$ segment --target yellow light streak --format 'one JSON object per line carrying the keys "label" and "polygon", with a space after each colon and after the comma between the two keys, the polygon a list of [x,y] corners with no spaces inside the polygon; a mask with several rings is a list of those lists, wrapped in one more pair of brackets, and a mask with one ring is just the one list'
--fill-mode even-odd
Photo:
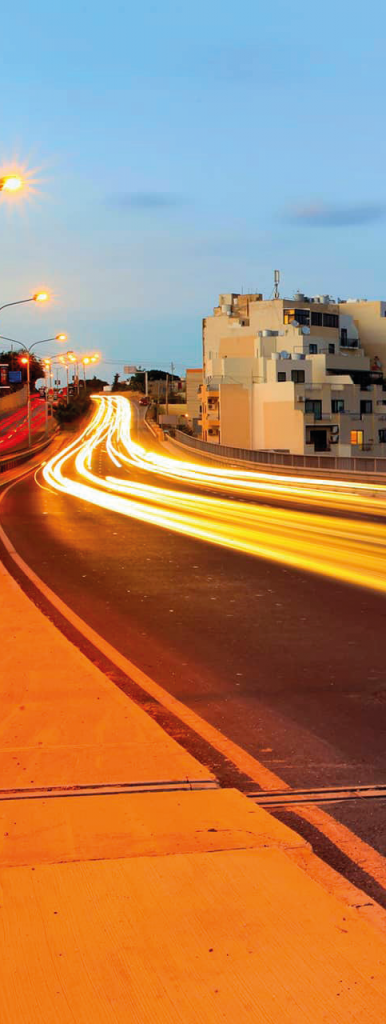
{"label": "yellow light streak", "polygon": [[[132,406],[123,396],[95,396],[97,408],[92,422],[79,438],[47,463],[43,472],[45,479],[53,488],[94,505],[211,543],[351,583],[386,592],[386,524],[354,518],[358,514],[386,516],[386,489],[379,484],[299,477],[207,466],[147,450],[132,439]],[[113,469],[125,469],[126,476],[100,475],[92,469],[102,445],[106,448]],[[307,506],[332,512],[344,510],[350,519],[307,510]],[[178,483],[180,490],[153,482],[161,476]],[[145,482],[138,482],[130,476],[134,468],[146,471]],[[213,491],[215,495],[184,489],[187,484]],[[259,500],[280,502],[283,507],[259,504]],[[302,509],[287,507],[289,502],[303,505]],[[234,497],[218,495],[218,490],[230,492]]]}

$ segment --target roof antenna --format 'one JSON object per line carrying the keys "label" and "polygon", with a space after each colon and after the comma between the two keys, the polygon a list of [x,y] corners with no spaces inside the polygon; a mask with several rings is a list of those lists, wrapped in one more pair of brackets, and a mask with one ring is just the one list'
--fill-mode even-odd
{"label": "roof antenna", "polygon": [[275,269],[274,274],[274,299],[279,299],[279,291],[280,275],[280,271]]}

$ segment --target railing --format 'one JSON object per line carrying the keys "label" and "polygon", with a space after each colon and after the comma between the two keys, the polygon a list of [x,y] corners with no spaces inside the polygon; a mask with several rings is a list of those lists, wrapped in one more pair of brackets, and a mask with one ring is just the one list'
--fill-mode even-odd
{"label": "railing", "polygon": [[386,474],[386,457],[346,456],[335,456],[327,454],[303,455],[296,455],[284,450],[254,450],[235,447],[218,443],[206,442],[199,439],[185,434],[176,429],[175,434],[176,440],[185,447],[199,451],[203,456],[212,454],[230,461],[243,461],[263,465],[272,465],[293,468],[301,468],[318,469],[334,471],[369,473],[381,473]]}

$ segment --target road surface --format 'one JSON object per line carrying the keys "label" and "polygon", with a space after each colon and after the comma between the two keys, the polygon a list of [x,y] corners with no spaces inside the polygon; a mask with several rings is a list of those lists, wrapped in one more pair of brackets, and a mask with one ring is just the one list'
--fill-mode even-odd
{"label": "road surface", "polygon": [[[45,583],[105,639],[164,688],[250,754],[293,790],[386,786],[386,690],[384,644],[386,607],[384,592],[338,579],[281,562],[257,557],[165,527],[103,507],[56,490],[40,473],[37,484],[31,475],[9,490],[1,505],[1,522],[14,547]],[[386,853],[385,795],[381,787],[372,798],[339,799],[322,804],[327,818],[309,815],[303,807],[279,806],[273,812],[310,839],[317,854],[386,907],[379,856]],[[91,456],[91,472],[100,477],[128,478],[124,468],[113,464],[104,439]],[[183,731],[177,720],[166,726],[198,756],[202,753],[210,764],[211,751]],[[172,485],[178,495],[195,492],[198,505],[210,486],[196,488],[180,479]],[[130,467],[130,480],[143,490],[149,483],[149,474],[139,465]],[[342,522],[348,535],[352,526],[344,510],[329,516],[341,537]],[[157,446],[141,422],[136,435],[141,444],[156,450]],[[362,540],[355,539],[351,549],[351,569],[363,558]],[[249,785],[230,764],[226,773],[226,784]],[[321,561],[330,559],[329,545],[316,534]],[[67,476],[80,483],[81,477],[70,459]],[[381,532],[378,536],[379,559],[384,557]],[[152,483],[165,488],[165,480],[151,476]],[[377,519],[382,506],[376,506],[374,526],[382,532]],[[240,508],[250,511],[250,496]],[[299,496],[299,514],[304,514],[304,504]],[[297,507],[294,495],[288,515]],[[318,523],[318,509],[310,512]]]}

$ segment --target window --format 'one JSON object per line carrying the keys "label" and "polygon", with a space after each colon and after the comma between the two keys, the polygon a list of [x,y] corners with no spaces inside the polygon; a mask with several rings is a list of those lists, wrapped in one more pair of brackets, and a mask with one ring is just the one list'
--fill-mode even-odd
{"label": "window", "polygon": [[386,429],[382,428],[384,429],[379,429],[378,433],[379,435],[379,443],[386,443]]}
{"label": "window", "polygon": [[334,354],[335,352],[335,344],[333,343],[329,343],[328,346],[328,353],[330,354]]}
{"label": "window", "polygon": [[317,344],[313,343],[310,343],[309,346],[309,354],[317,354],[318,350],[318,348]]}
{"label": "window", "polygon": [[286,309],[283,311],[284,321],[285,324],[290,324],[294,321],[301,325],[309,326],[310,322],[310,309]]}
{"label": "window", "polygon": [[340,413],[344,412],[344,400],[340,398],[341,399],[332,399],[331,404],[331,409],[332,413]]}
{"label": "window", "polygon": [[315,420],[322,420],[322,404],[321,400],[314,400],[306,399],[305,406],[305,413],[310,413],[314,415]]}
{"label": "window", "polygon": [[323,313],[323,327],[333,328],[337,329],[339,326],[339,316],[335,314]]}
{"label": "window", "polygon": [[292,370],[291,373],[291,378],[292,382],[297,383],[304,383],[305,381],[305,371],[303,370]]}
{"label": "window", "polygon": [[312,311],[311,314],[311,325],[314,326],[322,326],[323,322],[323,314],[320,312]]}
{"label": "window", "polygon": [[283,371],[278,371],[278,377],[277,375],[278,382],[282,382],[286,381],[287,377],[285,372]]}
{"label": "window", "polygon": [[310,322],[310,309],[295,309],[295,319],[300,325],[304,325],[309,326]]}
{"label": "window", "polygon": [[372,412],[372,401],[370,400],[361,400],[360,403],[360,414],[371,414]]}
{"label": "window", "polygon": [[363,431],[361,430],[351,430],[350,439],[351,446],[352,445],[362,446],[363,444]]}

